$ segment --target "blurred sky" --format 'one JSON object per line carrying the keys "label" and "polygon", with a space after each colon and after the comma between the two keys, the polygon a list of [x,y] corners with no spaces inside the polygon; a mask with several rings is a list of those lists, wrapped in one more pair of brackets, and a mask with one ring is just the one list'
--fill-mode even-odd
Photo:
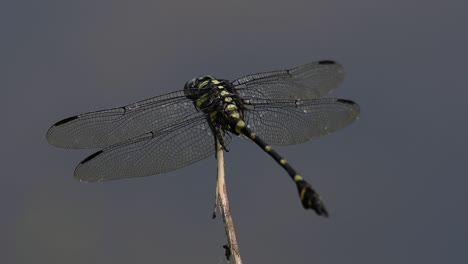
{"label": "blurred sky", "polygon": [[467,1],[401,0],[386,1],[354,0],[283,1],[271,0],[151,1],[147,0],[55,1],[4,0],[0,4],[0,100],[4,121],[1,129],[0,242],[0,263],[225,263],[223,248],[225,237],[221,219],[211,220],[215,185],[216,163],[214,157],[165,175],[94,184],[83,184],[73,179],[73,168],[93,150],[61,150],[47,144],[44,134],[52,124],[63,118],[85,112],[118,106],[183,88],[186,81],[197,75],[206,74],[232,79],[251,73],[285,68],[322,59],[333,59],[343,64],[346,72],[345,82],[332,96],[356,100],[363,110],[359,121],[333,134],[301,145],[277,148],[315,187],[323,197],[332,218],[326,219],[302,209],[295,187],[282,169],[255,145],[240,139],[234,140],[226,157],[228,193],[244,263],[467,263],[468,225],[467,162],[468,30]]}

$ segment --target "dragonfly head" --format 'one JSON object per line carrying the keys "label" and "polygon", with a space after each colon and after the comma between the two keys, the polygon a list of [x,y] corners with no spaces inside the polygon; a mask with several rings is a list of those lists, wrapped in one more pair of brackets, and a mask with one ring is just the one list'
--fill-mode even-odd
{"label": "dragonfly head", "polygon": [[200,95],[200,92],[210,87],[209,85],[210,81],[215,79],[213,77],[209,75],[204,75],[206,76],[200,76],[192,79],[185,84],[184,89],[185,94],[187,97],[192,99]]}
{"label": "dragonfly head", "polygon": [[184,89],[202,89],[206,87],[209,83],[210,80],[214,80],[214,78],[213,77],[209,75],[204,75],[206,76],[200,76],[192,79],[186,83]]}

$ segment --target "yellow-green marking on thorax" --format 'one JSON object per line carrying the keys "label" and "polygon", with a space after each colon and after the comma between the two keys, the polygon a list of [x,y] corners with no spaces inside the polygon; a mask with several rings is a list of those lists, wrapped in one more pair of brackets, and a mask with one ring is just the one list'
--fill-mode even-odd
{"label": "yellow-green marking on thorax", "polygon": [[201,95],[199,99],[196,100],[196,106],[199,108],[201,108],[202,104],[208,99],[206,98],[210,95],[208,93],[204,93],[206,94]]}
{"label": "yellow-green marking on thorax", "polygon": [[216,111],[214,111],[209,114],[211,115],[209,115],[211,120],[214,120],[218,112]]}

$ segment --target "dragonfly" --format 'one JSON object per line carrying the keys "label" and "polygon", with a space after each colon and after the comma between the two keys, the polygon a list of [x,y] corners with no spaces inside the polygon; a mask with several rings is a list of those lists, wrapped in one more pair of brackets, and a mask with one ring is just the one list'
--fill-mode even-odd
{"label": "dragonfly", "polygon": [[233,136],[238,136],[253,142],[274,159],[286,172],[297,187],[300,200],[304,209],[312,209],[319,215],[327,217],[328,213],[320,196],[295,168],[274,149],[271,145],[294,145],[323,136],[347,126],[359,117],[360,109],[357,103],[346,99],[331,98],[326,95],[338,87],[344,76],[343,68],[339,63],[329,60],[323,60],[288,69],[246,75],[233,81],[215,78],[209,75],[194,78],[187,82],[182,90],[147,99],[124,106],[76,115],[59,121],[50,127],[46,136],[48,143],[61,148],[74,149],[101,149],[86,158],[75,168],[74,177],[83,182],[97,182],[127,178],[162,174],[189,165],[213,155],[218,142],[226,152]]}

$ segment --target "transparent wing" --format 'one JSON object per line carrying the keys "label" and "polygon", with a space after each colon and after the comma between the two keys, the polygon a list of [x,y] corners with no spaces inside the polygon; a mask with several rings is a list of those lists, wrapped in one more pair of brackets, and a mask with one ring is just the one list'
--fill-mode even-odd
{"label": "transparent wing", "polygon": [[82,114],[59,121],[50,128],[47,133],[47,139],[49,143],[58,147],[67,148],[100,148],[110,146],[123,141],[133,138],[151,131],[157,131],[162,129],[175,123],[182,123],[191,118],[203,115],[203,112],[197,112],[192,101],[185,96],[183,91],[178,91],[137,102],[126,106]]}
{"label": "transparent wing", "polygon": [[288,145],[301,143],[330,133],[346,126],[353,122],[358,116],[360,111],[359,106],[355,103],[349,100],[330,98],[320,98],[322,99],[298,100],[269,100],[255,99],[249,100],[246,104],[250,109],[245,112],[244,118],[248,126],[266,142],[275,145]]}
{"label": "transparent wing", "polygon": [[290,69],[285,70],[260,73],[245,76],[234,81],[232,83],[237,89],[240,95],[246,98],[279,99],[312,99],[321,97],[327,95],[333,90],[337,88],[344,78],[344,74],[343,67],[338,63],[331,61],[318,61]]}
{"label": "transparent wing", "polygon": [[[204,117],[198,117],[183,123],[173,126],[158,132],[151,132],[130,140],[113,145],[95,153],[84,160],[76,167],[74,175],[78,180],[86,182],[104,181],[125,178],[155,175],[177,169],[199,161],[211,155],[215,152],[214,137],[208,124]],[[231,137],[228,135],[225,136],[225,145],[229,144]]]}

